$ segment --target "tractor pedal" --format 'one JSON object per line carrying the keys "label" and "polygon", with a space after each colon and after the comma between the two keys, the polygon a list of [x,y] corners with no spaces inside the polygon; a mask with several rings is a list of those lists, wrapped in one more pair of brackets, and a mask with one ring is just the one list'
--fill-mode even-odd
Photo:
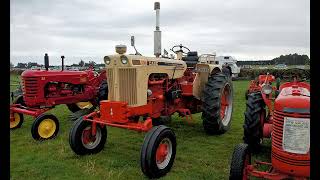
{"label": "tractor pedal", "polygon": [[193,121],[192,116],[192,115],[189,109],[179,109],[178,112],[180,117],[185,117],[187,122],[190,123]]}

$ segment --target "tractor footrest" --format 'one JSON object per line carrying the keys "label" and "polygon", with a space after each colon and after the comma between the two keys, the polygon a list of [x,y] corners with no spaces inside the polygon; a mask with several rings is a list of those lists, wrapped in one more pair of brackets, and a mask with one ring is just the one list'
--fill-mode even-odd
{"label": "tractor footrest", "polygon": [[179,116],[187,118],[186,119],[186,121],[192,121],[193,119],[192,120],[192,115],[189,109],[178,109]]}

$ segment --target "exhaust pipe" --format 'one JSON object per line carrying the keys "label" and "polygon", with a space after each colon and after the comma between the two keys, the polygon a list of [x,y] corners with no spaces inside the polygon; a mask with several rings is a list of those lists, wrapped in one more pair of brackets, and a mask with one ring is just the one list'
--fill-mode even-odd
{"label": "exhaust pipe", "polygon": [[159,25],[160,8],[160,2],[155,2],[154,5],[154,9],[156,12],[156,30],[154,32],[154,54],[157,58],[158,57],[161,55],[161,33]]}
{"label": "exhaust pipe", "polygon": [[44,60],[45,68],[48,72],[49,64],[49,57],[47,53],[45,53]]}
{"label": "exhaust pipe", "polygon": [[62,56],[61,55],[62,65],[62,72],[64,69],[64,58],[66,57]]}

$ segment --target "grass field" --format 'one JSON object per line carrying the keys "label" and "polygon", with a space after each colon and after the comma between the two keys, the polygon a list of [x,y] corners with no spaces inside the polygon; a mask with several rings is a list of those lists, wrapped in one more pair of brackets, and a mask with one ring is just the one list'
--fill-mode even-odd
{"label": "grass field", "polygon": [[[10,132],[10,175],[11,179],[128,179],[146,179],[140,169],[140,150],[145,133],[141,133],[112,127],[108,127],[108,138],[104,150],[98,154],[85,156],[78,156],[74,154],[69,145],[68,140],[69,131],[72,124],[68,119],[69,112],[65,105],[60,105],[50,111],[60,120],[60,130],[56,139],[42,142],[33,140],[30,133],[33,118],[29,116],[25,116],[25,121],[21,128]],[[201,113],[193,115],[193,122],[189,123],[175,115],[172,122],[167,125],[173,129],[177,137],[177,155],[173,166],[171,170],[163,179],[228,179],[230,162],[234,146],[242,141],[243,130],[242,127],[244,117],[245,103],[244,93],[248,85],[249,81],[234,81],[234,108],[231,128],[227,133],[217,136],[209,136],[205,134],[202,126]],[[253,157],[262,160],[268,160],[270,153],[270,140],[264,140],[265,147],[262,153]],[[20,77],[12,75],[11,79],[12,85]],[[10,86],[11,90],[14,90],[15,86]]]}

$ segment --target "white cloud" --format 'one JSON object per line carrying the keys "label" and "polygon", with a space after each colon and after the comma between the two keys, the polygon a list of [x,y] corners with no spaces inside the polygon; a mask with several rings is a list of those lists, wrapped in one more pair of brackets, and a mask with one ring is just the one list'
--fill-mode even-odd
{"label": "white cloud", "polygon": [[[219,55],[232,55],[239,59],[270,59],[283,54],[296,53],[310,55],[310,2],[298,0],[278,0],[268,1],[246,0],[217,0],[213,1],[207,0],[200,1],[166,0],[161,0],[160,22],[162,33],[162,48],[170,49],[173,45],[182,43],[191,49],[203,53],[215,52]],[[27,1],[21,0],[11,1],[10,45],[13,64],[22,60],[13,57],[18,56],[42,56],[47,52],[52,56],[59,56],[63,54],[67,57],[76,56],[93,56],[102,57],[107,54],[114,53],[114,46],[118,44],[127,44],[129,53],[134,51],[130,46],[130,35],[136,35],[136,47],[144,55],[153,55],[153,34],[155,23],[155,13],[153,9],[153,1],[147,0],[125,0],[121,1],[111,0],[99,0],[95,1],[75,0],[65,1],[61,0],[49,1],[31,0]],[[56,59],[51,63],[58,64],[60,60]],[[36,59],[41,63],[43,61]]]}

